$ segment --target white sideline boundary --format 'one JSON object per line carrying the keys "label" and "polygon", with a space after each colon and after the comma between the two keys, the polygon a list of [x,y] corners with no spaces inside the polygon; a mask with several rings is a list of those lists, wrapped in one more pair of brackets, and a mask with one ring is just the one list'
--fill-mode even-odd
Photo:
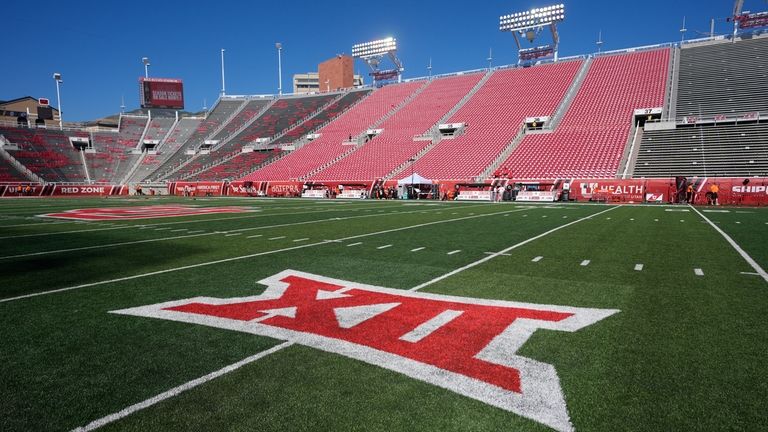
{"label": "white sideline boundary", "polygon": [[508,253],[513,250],[531,242],[539,239],[567,227],[592,218],[616,209],[619,206],[614,206],[600,212],[587,216],[557,227],[538,235],[518,243],[500,251],[487,256],[471,263],[416,286],[410,289],[409,291],[417,291],[425,287],[457,274]]}
{"label": "white sideline boundary", "polygon": [[336,243],[340,241],[350,240],[429,226],[440,224],[513,213],[523,211],[529,209],[512,209],[507,211],[455,218],[423,223],[380,231],[356,235],[337,239],[327,240],[290,247],[227,258],[195,264],[160,270],[152,272],[128,276],[113,279],[94,282],[12,297],[0,299],[0,303],[4,303],[46,295],[64,292],[101,285],[158,275],[168,273],[241,260],[322,245]]}
{"label": "white sideline boundary", "polygon": [[720,234],[742,257],[755,271],[760,276],[768,283],[768,273],[743,249],[726,233],[697,209],[693,206],[690,206],[693,210]]}
{"label": "white sideline boundary", "polygon": [[222,368],[203,376],[180,385],[143,401],[127,407],[119,411],[88,423],[86,426],[75,428],[71,432],[86,432],[94,430],[113,422],[119,420],[139,411],[176,396],[186,391],[199,386],[272,354],[290,346],[295,343],[289,341],[280,344]]}

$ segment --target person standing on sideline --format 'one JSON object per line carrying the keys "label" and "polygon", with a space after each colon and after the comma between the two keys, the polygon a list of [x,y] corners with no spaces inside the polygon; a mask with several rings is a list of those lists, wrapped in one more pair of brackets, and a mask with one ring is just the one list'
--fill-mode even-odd
{"label": "person standing on sideline", "polygon": [[710,191],[713,205],[719,205],[718,199],[719,187],[717,183],[713,183],[710,187]]}
{"label": "person standing on sideline", "polygon": [[687,187],[686,192],[686,202],[689,204],[693,204],[693,184],[689,184]]}

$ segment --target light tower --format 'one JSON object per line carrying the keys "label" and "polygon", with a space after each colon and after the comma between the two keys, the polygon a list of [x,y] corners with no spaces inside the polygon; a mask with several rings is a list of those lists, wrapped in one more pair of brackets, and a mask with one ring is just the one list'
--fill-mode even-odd
{"label": "light tower", "polygon": [[[391,36],[387,38],[353,45],[352,50],[352,56],[366,61],[371,70],[369,74],[373,79],[374,83],[389,80],[397,77],[399,83],[402,78],[402,73],[404,70],[402,63],[397,56],[397,40]],[[385,57],[389,58],[395,68],[384,70],[380,70],[381,63]]]}
{"label": "light tower", "polygon": [[55,80],[56,84],[57,104],[59,116],[59,123],[60,129],[63,129],[63,122],[61,106],[60,86],[63,82],[61,73],[53,73],[53,79]]}
{"label": "light tower", "polygon": [[278,96],[282,95],[282,50],[283,48],[282,43],[278,42],[274,44],[278,52]]}
{"label": "light tower", "polygon": [[143,57],[142,60],[143,66],[144,64],[145,74],[145,78],[148,78],[148,70],[150,65],[151,65],[150,61],[148,57]]}
{"label": "light tower", "polygon": [[[565,19],[563,3],[540,8],[535,8],[525,12],[520,12],[501,16],[499,29],[503,32],[512,32],[518,48],[519,58],[518,63],[529,62],[534,62],[538,60],[552,57],[556,62],[558,58],[559,40],[557,24]],[[531,45],[545,28],[549,28],[553,43],[529,48],[522,47],[521,38],[527,39]]]}

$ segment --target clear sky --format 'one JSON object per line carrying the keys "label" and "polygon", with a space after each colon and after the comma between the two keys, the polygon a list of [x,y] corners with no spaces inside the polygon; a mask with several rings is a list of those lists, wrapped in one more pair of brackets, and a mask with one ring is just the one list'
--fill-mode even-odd
{"label": "clear sky", "polygon": [[[499,15],[557,3],[544,0],[482,0],[298,1],[294,0],[237,2],[231,1],[92,1],[43,0],[30,2],[12,1],[4,3],[3,31],[5,42],[0,64],[0,99],[5,100],[23,96],[49,97],[55,105],[54,71],[63,74],[62,105],[65,120],[78,121],[89,120],[118,112],[122,96],[129,110],[138,107],[138,78],[143,75],[142,56],[151,58],[150,76],[184,79],[187,110],[199,111],[205,99],[210,108],[220,93],[220,48],[226,48],[226,85],[228,94],[271,94],[277,92],[277,54],[274,43],[283,42],[283,88],[290,93],[292,74],[316,70],[316,64],[339,53],[350,53],[352,44],[389,36],[398,37],[399,55],[405,66],[404,78],[424,76],[430,56],[435,74],[486,67],[489,48],[493,50],[494,65],[516,63],[516,52],[511,34],[498,31]],[[566,20],[560,27],[562,56],[595,52],[599,29],[604,37],[603,51],[679,40],[682,21],[686,16],[687,38],[701,37],[709,31],[710,18],[717,18],[716,33],[729,32],[725,18],[732,13],[733,2],[724,0],[647,0],[639,2],[596,0],[565,0]],[[745,9],[768,10],[765,0],[746,0]],[[365,63],[357,62],[356,69],[366,74]]]}

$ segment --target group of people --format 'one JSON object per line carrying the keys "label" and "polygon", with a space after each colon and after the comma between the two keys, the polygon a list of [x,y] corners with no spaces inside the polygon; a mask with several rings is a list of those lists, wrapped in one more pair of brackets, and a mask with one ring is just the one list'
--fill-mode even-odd
{"label": "group of people", "polygon": [[8,192],[9,196],[14,194],[18,196],[31,196],[33,192],[33,187],[28,184],[26,185],[10,186]]}
{"label": "group of people", "polygon": [[[707,205],[719,205],[718,197],[719,193],[719,185],[716,183],[712,183],[709,188],[709,190],[705,194]],[[695,199],[696,191],[693,183],[689,183],[686,188],[685,197],[685,203],[691,204],[695,204]]]}

